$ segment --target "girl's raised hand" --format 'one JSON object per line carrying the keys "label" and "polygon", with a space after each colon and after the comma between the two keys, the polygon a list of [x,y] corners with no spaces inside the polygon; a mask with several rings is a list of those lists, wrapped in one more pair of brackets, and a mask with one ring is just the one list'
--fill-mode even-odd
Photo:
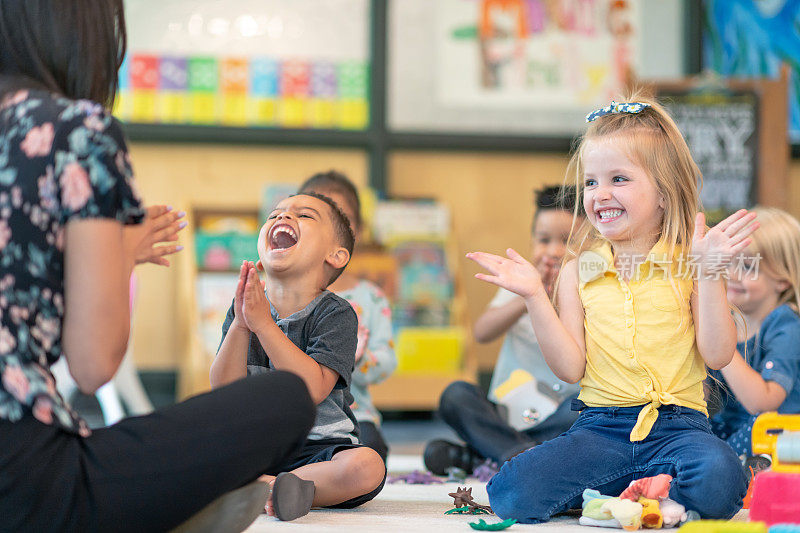
{"label": "girl's raised hand", "polygon": [[508,258],[481,252],[468,253],[467,258],[471,259],[487,270],[489,274],[479,273],[475,275],[476,278],[502,287],[524,298],[529,298],[541,292],[547,294],[540,274],[534,266],[514,250],[510,248],[506,251]]}
{"label": "girl's raised hand", "polygon": [[745,249],[752,241],[749,237],[760,225],[754,221],[757,214],[741,209],[723,220],[712,228],[706,230],[704,213],[696,214],[695,228],[691,250],[691,257],[700,265],[703,272],[710,274],[721,271],[728,266],[734,256]]}

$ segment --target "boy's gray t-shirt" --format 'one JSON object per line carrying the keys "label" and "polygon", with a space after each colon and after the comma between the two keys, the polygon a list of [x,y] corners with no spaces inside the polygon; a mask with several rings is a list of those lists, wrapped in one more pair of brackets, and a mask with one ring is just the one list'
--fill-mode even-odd
{"label": "boy's gray t-shirt", "polygon": [[[359,443],[358,425],[350,408],[353,398],[350,392],[350,384],[355,362],[358,324],[355,312],[347,301],[326,290],[301,310],[285,318],[278,318],[277,310],[270,304],[272,318],[288,338],[301,350],[317,362],[337,372],[339,379],[328,397],[317,406],[317,418],[308,438],[309,440],[346,439],[354,443]],[[247,360],[247,374],[251,375],[269,372],[274,368],[256,335],[251,332],[249,342]],[[224,339],[234,318],[233,303],[229,309],[222,328],[222,339]]]}

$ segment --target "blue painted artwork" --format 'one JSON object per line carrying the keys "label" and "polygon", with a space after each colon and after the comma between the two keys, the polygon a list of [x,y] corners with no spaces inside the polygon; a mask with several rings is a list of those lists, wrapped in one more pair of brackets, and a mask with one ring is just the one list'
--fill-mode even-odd
{"label": "blue painted artwork", "polygon": [[706,21],[703,37],[703,58],[705,67],[727,77],[779,77],[781,63],[787,63],[791,69],[789,81],[789,136],[792,143],[800,143],[800,0],[705,0]]}

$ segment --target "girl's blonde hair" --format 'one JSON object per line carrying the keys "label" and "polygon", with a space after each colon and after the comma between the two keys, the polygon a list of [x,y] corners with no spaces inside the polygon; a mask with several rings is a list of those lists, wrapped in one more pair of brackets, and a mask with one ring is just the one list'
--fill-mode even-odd
{"label": "girl's blonde hair", "polygon": [[752,242],[748,247],[747,252],[760,255],[759,270],[763,270],[776,279],[787,282],[789,286],[780,294],[779,304],[789,304],[797,313],[800,302],[800,222],[788,213],[779,209],[759,206],[752,210],[757,216],[759,227],[751,236]]}
{"label": "girl's blonde hair", "polygon": [[671,259],[676,259],[676,248],[683,248],[688,252],[694,230],[695,215],[700,208],[699,190],[702,185],[702,174],[692,158],[688,147],[676,124],[663,107],[653,98],[637,90],[620,101],[650,104],[638,113],[613,113],[602,116],[590,123],[586,132],[580,139],[569,163],[565,181],[574,180],[576,191],[576,204],[573,221],[574,244],[568,252],[565,261],[578,256],[585,250],[593,248],[604,239],[589,222],[579,223],[578,210],[582,208],[584,184],[583,152],[588,141],[604,138],[613,139],[632,161],[644,169],[653,181],[664,202],[664,214],[661,223],[661,230],[657,240],[666,246]]}

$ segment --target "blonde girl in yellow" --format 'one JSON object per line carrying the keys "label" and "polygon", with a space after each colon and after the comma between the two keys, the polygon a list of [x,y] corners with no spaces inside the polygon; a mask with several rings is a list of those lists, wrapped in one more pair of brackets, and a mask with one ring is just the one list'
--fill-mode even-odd
{"label": "blonde girl in yellow", "polygon": [[703,392],[706,366],[719,370],[730,362],[736,347],[736,329],[727,304],[723,275],[732,257],[750,244],[749,236],[757,227],[754,214],[741,210],[709,230],[699,209],[698,184],[702,178],[676,125],[663,108],[651,99],[635,97],[593,112],[587,118],[590,124],[569,166],[588,220],[577,251],[564,265],[556,294],[557,313],[535,268],[511,248],[506,258],[480,252],[467,255],[489,272],[475,276],[523,297],[545,360],[561,380],[582,385],[575,408],[582,412],[569,431],[508,461],[487,486],[490,502],[497,515],[527,523],[547,522],[553,514],[580,506],[583,489],[596,489],[607,495],[618,496],[632,480],[664,473],[674,476],[669,497],[705,518],[730,518],[740,507],[747,486],[744,471],[732,449],[711,433]]}

